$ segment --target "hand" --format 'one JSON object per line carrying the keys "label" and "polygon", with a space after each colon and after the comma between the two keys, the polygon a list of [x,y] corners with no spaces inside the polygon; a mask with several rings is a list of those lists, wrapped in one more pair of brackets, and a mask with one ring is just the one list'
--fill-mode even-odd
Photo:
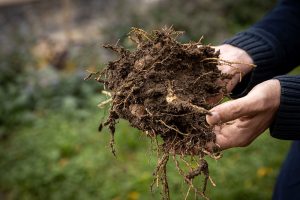
{"label": "hand", "polygon": [[223,73],[233,75],[233,76],[226,85],[227,91],[231,92],[233,88],[237,85],[238,82],[240,82],[241,78],[248,73],[253,69],[253,61],[251,57],[247,54],[247,52],[242,49],[232,46],[233,45],[223,44],[225,45],[216,46],[215,49],[220,51],[220,55],[219,58],[221,59],[221,64],[222,62],[223,61],[231,62],[234,63],[230,65],[224,64],[218,65],[219,70]]}
{"label": "hand", "polygon": [[281,92],[280,83],[278,80],[268,80],[256,86],[249,92],[247,96],[234,100],[226,102],[215,107],[210,110],[213,115],[207,115],[206,118],[207,122],[211,125],[215,125],[214,131],[216,135],[216,142],[222,150],[234,147],[243,147],[249,145],[251,142],[268,128],[273,120],[280,103],[280,96]]}
{"label": "hand", "polygon": [[[224,63],[219,65],[218,64],[218,69],[223,73],[232,75],[231,79],[224,82],[219,82],[219,84],[224,85],[225,85],[228,93],[230,93],[233,89],[240,81],[243,76],[250,72],[253,68],[253,61],[251,57],[243,50],[239,48],[233,46],[231,45],[226,44],[222,45],[213,47],[216,51],[220,50],[220,63]],[[213,104],[218,102],[223,98],[223,94],[219,96],[210,98],[207,99],[207,103]],[[226,61],[233,64],[230,65],[226,64],[222,61]]]}

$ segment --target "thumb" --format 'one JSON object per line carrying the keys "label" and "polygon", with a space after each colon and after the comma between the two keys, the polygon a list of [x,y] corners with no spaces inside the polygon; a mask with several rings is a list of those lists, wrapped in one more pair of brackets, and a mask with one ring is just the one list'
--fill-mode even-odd
{"label": "thumb", "polygon": [[213,125],[220,123],[225,123],[247,115],[251,114],[251,109],[255,107],[255,101],[254,99],[249,97],[250,96],[246,96],[239,99],[234,100],[226,102],[215,107],[210,110],[211,115],[206,115],[206,120],[208,124]]}

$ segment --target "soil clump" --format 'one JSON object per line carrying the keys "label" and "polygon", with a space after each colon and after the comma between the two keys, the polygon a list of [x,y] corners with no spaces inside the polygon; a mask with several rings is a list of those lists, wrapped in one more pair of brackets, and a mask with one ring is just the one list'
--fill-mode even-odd
{"label": "soil clump", "polygon": [[[119,59],[108,63],[107,67],[102,72],[92,73],[88,78],[94,76],[97,81],[104,84],[105,92],[110,98],[106,101],[102,102],[100,106],[110,102],[110,107],[108,119],[103,125],[109,127],[112,135],[111,145],[112,151],[115,155],[114,143],[115,123],[121,118],[129,121],[132,126],[141,130],[152,139],[160,156],[157,166],[154,172],[154,183],[160,183],[163,187],[163,199],[169,199],[169,190],[166,171],[166,164],[170,158],[174,160],[177,169],[191,189],[200,195],[206,198],[205,194],[206,186],[208,179],[214,184],[209,175],[208,163],[203,159],[207,155],[216,159],[221,156],[218,147],[215,143],[216,138],[212,128],[207,124],[205,117],[216,103],[209,103],[212,98],[226,95],[225,86],[221,86],[217,83],[229,79],[229,75],[223,74],[218,70],[219,58],[219,52],[208,45],[204,45],[199,42],[180,43],[177,39],[181,32],[177,32],[170,28],[166,28],[148,33],[140,29],[133,28],[128,37],[136,44],[135,50],[129,50],[117,45],[105,45],[103,46],[118,53]],[[205,175],[202,189],[198,189],[193,183],[193,179],[201,174]],[[212,145],[212,151],[207,148],[208,144]],[[189,161],[184,160],[189,156]],[[180,166],[183,162],[184,166]]]}

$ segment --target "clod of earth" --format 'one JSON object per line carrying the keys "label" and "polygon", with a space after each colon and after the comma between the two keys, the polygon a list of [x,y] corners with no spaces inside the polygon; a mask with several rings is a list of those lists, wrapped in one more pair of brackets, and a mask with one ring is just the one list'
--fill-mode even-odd
{"label": "clod of earth", "polygon": [[[214,185],[209,175],[208,165],[204,158],[206,154],[216,159],[220,157],[220,153],[216,144],[216,137],[210,126],[206,123],[205,117],[215,104],[209,103],[208,99],[226,95],[226,90],[224,86],[220,86],[217,81],[229,79],[229,75],[221,73],[217,67],[219,61],[219,52],[207,45],[202,45],[201,41],[182,44],[176,40],[181,33],[170,28],[166,28],[148,33],[140,29],[133,28],[128,37],[136,44],[136,49],[132,51],[116,45],[105,45],[104,47],[117,52],[119,59],[108,63],[107,67],[101,72],[93,73],[87,78],[94,76],[97,81],[103,83],[109,97],[107,101],[102,102],[100,106],[111,103],[108,119],[103,125],[109,127],[112,136],[111,143],[112,151],[115,155],[114,143],[115,123],[121,118],[129,121],[132,126],[141,130],[155,142],[160,158],[154,173],[154,183],[161,184],[163,188],[163,199],[170,199],[166,167],[169,157],[173,159],[176,167],[189,187],[188,193],[192,189],[198,194],[205,198],[205,191],[208,179]],[[204,184],[202,190],[193,185],[193,179],[202,173],[204,177]],[[208,144],[212,146],[213,152],[207,149]],[[163,142],[158,142],[157,137],[161,137]],[[186,161],[185,157],[190,157],[190,161]],[[182,162],[186,167],[179,167]]]}

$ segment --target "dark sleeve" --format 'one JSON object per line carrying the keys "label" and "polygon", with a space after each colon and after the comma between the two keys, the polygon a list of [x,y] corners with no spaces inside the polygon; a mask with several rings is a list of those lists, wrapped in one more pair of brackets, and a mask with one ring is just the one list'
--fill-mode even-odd
{"label": "dark sleeve", "polygon": [[296,140],[300,140],[300,75],[295,76],[289,75],[283,75],[274,78],[280,80],[281,90],[281,94],[280,105],[276,115],[270,128],[270,133],[273,137],[281,139]]}
{"label": "dark sleeve", "polygon": [[225,41],[225,44],[229,44],[245,50],[250,55],[257,67],[244,77],[241,83],[239,83],[233,91],[233,97],[240,97],[245,95],[256,85],[275,76],[285,74],[300,64],[300,51],[297,49],[300,48],[300,0],[284,0],[279,2],[277,6],[260,21],[247,30],[240,33]]}

